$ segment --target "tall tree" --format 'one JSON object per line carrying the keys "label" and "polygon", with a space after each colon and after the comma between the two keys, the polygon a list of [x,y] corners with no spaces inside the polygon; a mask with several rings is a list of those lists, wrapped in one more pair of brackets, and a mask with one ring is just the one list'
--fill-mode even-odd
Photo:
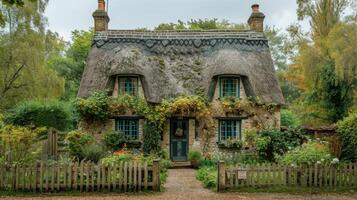
{"label": "tall tree", "polygon": [[[328,39],[337,25],[343,23],[342,18],[344,12],[350,3],[348,0],[297,0],[298,8],[297,13],[300,20],[309,19],[311,27],[311,37],[306,37],[297,43],[298,52],[293,59],[293,63],[290,67],[290,70],[293,71],[291,78],[295,80],[304,92],[303,104],[300,102],[296,108],[303,115],[303,119],[307,122],[314,123],[332,123],[337,121],[344,117],[348,112],[352,104],[353,96],[352,88],[355,82],[338,76],[338,68],[337,61],[343,57],[334,56],[332,48],[336,42]],[[339,66],[345,69],[347,65]]]}
{"label": "tall tree", "polygon": [[92,44],[93,32],[92,30],[86,31],[80,31],[76,30],[72,32],[72,41],[69,46],[66,50],[64,55],[60,55],[52,57],[49,61],[49,65],[59,73],[59,75],[65,78],[65,93],[62,99],[71,99],[76,97],[81,79],[84,68],[86,64],[87,57]]}
{"label": "tall tree", "polygon": [[9,7],[3,4],[0,5],[5,14],[6,23],[0,36],[0,108],[7,108],[12,106],[16,103],[25,99],[36,98],[50,98],[60,96],[63,92],[63,79],[58,77],[55,71],[46,66],[46,40],[46,36],[45,29],[46,19],[43,14],[48,1],[42,0],[37,2],[32,2],[26,1],[22,7]]}

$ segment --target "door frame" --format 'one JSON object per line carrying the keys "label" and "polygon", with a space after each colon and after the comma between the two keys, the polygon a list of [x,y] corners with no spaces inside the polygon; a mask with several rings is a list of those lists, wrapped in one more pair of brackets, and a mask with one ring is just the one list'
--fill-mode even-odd
{"label": "door frame", "polygon": [[[170,142],[169,146],[170,150],[170,160],[174,162],[187,161],[188,161],[189,149],[189,133],[190,135],[189,126],[190,128],[189,124],[190,122],[189,118],[181,117],[174,117],[170,118],[170,127],[169,132]],[[173,144],[172,140],[173,130],[173,122],[179,120],[183,120],[187,122],[186,129],[187,127],[186,141],[186,160],[174,160],[173,157]]]}

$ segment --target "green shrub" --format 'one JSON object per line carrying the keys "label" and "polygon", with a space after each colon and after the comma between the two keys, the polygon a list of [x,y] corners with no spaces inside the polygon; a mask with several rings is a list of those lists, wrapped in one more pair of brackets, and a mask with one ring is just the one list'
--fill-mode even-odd
{"label": "green shrub", "polygon": [[193,150],[194,151],[190,151],[189,154],[189,159],[191,163],[193,166],[193,167],[197,168],[199,165],[200,160],[202,159],[202,155],[201,152]]}
{"label": "green shrub", "polygon": [[299,126],[301,123],[297,116],[292,112],[289,110],[281,110],[281,126],[286,127],[294,128]]}
{"label": "green shrub", "polygon": [[38,130],[36,129],[34,130],[29,128],[23,127],[18,127],[11,125],[7,125],[0,129],[0,159],[4,162],[10,162],[7,164],[16,163],[24,164],[30,163],[35,161],[39,158],[41,151],[41,145],[37,138],[38,138]]}
{"label": "green shrub", "polygon": [[316,163],[329,163],[332,161],[332,157],[329,153],[328,146],[327,148],[324,144],[317,142],[308,142],[298,147],[282,156],[279,160],[279,162],[283,164],[294,165],[312,165]]}
{"label": "green shrub", "polygon": [[0,129],[4,127],[5,125],[4,120],[4,118],[3,114],[0,113]]}
{"label": "green shrub", "polygon": [[93,142],[93,138],[91,135],[84,133],[80,131],[73,131],[68,133],[65,139],[70,155],[71,155],[75,157],[80,160],[85,159],[84,153],[83,151],[85,147]]}
{"label": "green shrub", "polygon": [[258,155],[263,159],[269,161],[274,161],[274,157],[277,155],[282,155],[289,150],[301,145],[304,142],[308,140],[307,136],[306,136],[304,131],[300,129],[289,129],[285,131],[273,130],[264,130],[259,132],[256,141],[256,147]]}
{"label": "green shrub", "polygon": [[107,119],[109,114],[108,113],[108,109],[109,105],[108,102],[109,98],[106,92],[97,92],[93,94],[93,95],[86,99],[77,99],[75,106],[81,118],[87,120],[96,120],[103,121]]}
{"label": "green shrub", "polygon": [[357,113],[351,113],[349,116],[342,120],[337,123],[337,132],[343,144],[342,147],[341,159],[344,160],[348,160],[353,162],[357,161]]}
{"label": "green shrub", "polygon": [[197,171],[196,175],[197,179],[201,181],[205,187],[211,189],[215,189],[217,186],[217,168],[215,167],[207,166],[203,166],[205,167],[200,167]]}
{"label": "green shrub", "polygon": [[106,153],[104,148],[103,145],[96,143],[92,143],[88,145],[85,145],[82,150],[83,158],[83,159],[97,163],[104,157]]}
{"label": "green shrub", "polygon": [[127,162],[131,160],[132,159],[130,155],[123,153],[121,154],[117,154],[119,155],[114,154],[104,158],[101,161],[101,163],[106,166],[111,166],[118,165],[123,162]]}
{"label": "green shrub", "polygon": [[143,152],[146,154],[156,154],[160,152],[161,148],[160,142],[161,138],[161,132],[159,129],[159,125],[155,123],[146,121],[144,125],[143,132]]}
{"label": "green shrub", "polygon": [[28,101],[18,104],[6,117],[5,122],[20,126],[50,127],[52,127],[62,131],[73,129],[76,120],[73,107],[70,103],[61,102],[56,100],[45,101],[43,100],[38,101]]}
{"label": "green shrub", "polygon": [[244,136],[244,140],[247,146],[250,147],[254,146],[256,140],[258,136],[257,131],[256,129],[245,129],[243,133]]}
{"label": "green shrub", "polygon": [[126,140],[124,135],[125,134],[119,131],[110,131],[104,134],[103,141],[106,146],[112,150],[116,151],[124,147],[125,142],[126,144]]}
{"label": "green shrub", "polygon": [[201,160],[202,156],[201,152],[193,150],[194,151],[190,151],[189,154],[189,160],[192,161],[197,161]]}

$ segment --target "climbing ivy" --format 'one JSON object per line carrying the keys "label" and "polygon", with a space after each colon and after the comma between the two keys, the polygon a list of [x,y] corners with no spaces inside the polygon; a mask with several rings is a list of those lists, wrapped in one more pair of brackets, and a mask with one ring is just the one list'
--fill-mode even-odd
{"label": "climbing ivy", "polygon": [[[152,150],[157,151],[158,144],[153,141],[152,138],[158,139],[163,130],[165,124],[168,119],[175,116],[189,117],[195,117],[203,143],[203,152],[208,152],[211,138],[215,136],[216,124],[213,115],[214,111],[213,106],[202,97],[198,96],[181,96],[174,99],[164,100],[158,105],[150,104],[142,97],[138,96],[121,95],[118,97],[109,97],[106,92],[96,93],[87,99],[78,99],[76,105],[80,116],[85,120],[99,120],[104,121],[111,118],[122,115],[137,115],[145,117],[146,121],[144,129],[144,145],[145,151],[149,153]],[[267,118],[274,117],[275,105],[267,105],[262,103],[258,100],[233,98],[224,98],[219,102],[226,113],[233,113],[241,115],[247,115],[247,117],[251,117],[256,128],[268,128],[275,125],[266,124]],[[155,135],[150,136],[154,131]]]}

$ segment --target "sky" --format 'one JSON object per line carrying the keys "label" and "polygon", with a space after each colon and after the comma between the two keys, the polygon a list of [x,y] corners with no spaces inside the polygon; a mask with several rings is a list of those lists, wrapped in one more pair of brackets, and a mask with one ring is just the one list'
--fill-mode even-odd
{"label": "sky", "polygon": [[[255,3],[260,4],[260,10],[266,15],[265,24],[284,30],[291,24],[296,22],[296,0],[109,0],[109,9],[108,13],[110,18],[109,29],[133,29],[146,27],[147,28],[153,28],[161,23],[177,22],[177,20],[187,21],[191,19],[209,19],[216,18],[220,20],[225,19],[235,23],[245,23],[248,19],[251,13],[251,5]],[[93,26],[93,22],[92,13],[97,9],[97,0],[50,0],[45,14],[47,16],[50,30],[58,32],[65,40],[70,40],[72,31],[76,29],[88,29]]]}

